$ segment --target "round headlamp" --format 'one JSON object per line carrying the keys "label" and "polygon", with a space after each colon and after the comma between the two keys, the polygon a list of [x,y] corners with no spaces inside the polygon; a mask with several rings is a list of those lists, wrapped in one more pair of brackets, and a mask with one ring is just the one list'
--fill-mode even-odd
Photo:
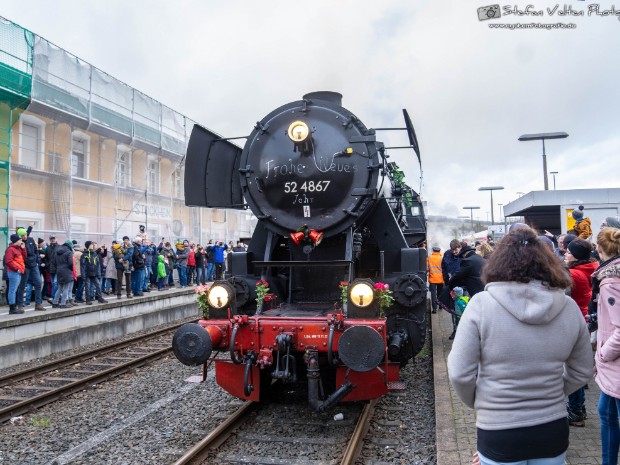
{"label": "round headlamp", "polygon": [[229,291],[228,287],[221,284],[215,284],[209,289],[207,298],[209,305],[214,308],[223,308],[229,305],[231,298],[230,289]]}
{"label": "round headlamp", "polygon": [[302,121],[295,121],[291,123],[288,129],[288,136],[292,141],[296,143],[300,143],[304,141],[309,137],[310,131],[308,125]]}
{"label": "round headlamp", "polygon": [[350,301],[356,306],[362,308],[368,307],[373,301],[374,297],[374,292],[372,283],[368,281],[359,281],[357,282],[353,282],[350,287],[349,296]]}

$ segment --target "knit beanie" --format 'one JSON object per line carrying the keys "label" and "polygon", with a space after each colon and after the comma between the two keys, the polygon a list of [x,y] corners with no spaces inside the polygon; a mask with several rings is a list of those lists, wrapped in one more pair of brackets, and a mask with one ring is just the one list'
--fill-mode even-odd
{"label": "knit beanie", "polygon": [[37,240],[37,244],[40,245],[41,243],[45,242],[45,240],[41,238],[38,238]]}
{"label": "knit beanie", "polygon": [[25,229],[21,228],[17,229],[17,235],[21,237],[27,234],[27,231]]}
{"label": "knit beanie", "polygon": [[13,244],[20,240],[22,238],[17,234],[12,234],[10,237],[11,244]]}
{"label": "knit beanie", "polygon": [[576,238],[568,244],[568,249],[575,259],[580,260],[586,260],[591,257],[592,249],[591,244],[587,241],[580,238]]}
{"label": "knit beanie", "polygon": [[566,234],[563,240],[563,245],[565,249],[566,249],[571,242],[577,238],[577,236],[573,234]]}
{"label": "knit beanie", "polygon": [[573,210],[572,213],[573,218],[577,221],[583,219],[583,215],[584,207],[583,205],[580,205],[578,208]]}
{"label": "knit beanie", "polygon": [[618,217],[607,217],[605,221],[605,222],[609,228],[610,227],[620,229],[620,218]]}

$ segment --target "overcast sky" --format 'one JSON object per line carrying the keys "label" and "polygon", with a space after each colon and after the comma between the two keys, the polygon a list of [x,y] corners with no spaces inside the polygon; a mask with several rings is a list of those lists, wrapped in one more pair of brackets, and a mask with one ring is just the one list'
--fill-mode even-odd
{"label": "overcast sky", "polygon": [[[620,16],[588,15],[588,9],[610,10],[614,3],[571,0],[565,2],[533,1],[531,10],[544,12],[542,16],[506,14],[505,7],[526,10],[528,1],[500,3],[502,18],[479,21],[477,9],[490,3],[468,1],[386,0],[243,1],[239,0],[99,0],[0,0],[0,14],[226,137],[249,135],[254,124],[275,108],[314,90],[331,90],[344,94],[343,104],[370,127],[403,126],[401,108],[409,109],[422,151],[423,179],[421,193],[430,215],[468,215],[462,206],[480,205],[479,218],[486,219],[491,206],[489,193],[477,191],[480,186],[504,186],[506,190],[494,193],[495,217],[499,217],[498,203],[508,204],[520,192],[543,189],[542,142],[517,142],[521,134],[565,131],[569,138],[547,142],[548,171],[557,171],[557,189],[620,187]],[[408,183],[418,191],[421,176],[413,151],[392,151],[392,158],[405,168]],[[574,29],[497,29],[488,25],[547,23],[576,24]],[[406,145],[405,134],[381,133],[388,145]],[[566,5],[584,16],[558,16]],[[546,9],[560,5],[552,17]]]}

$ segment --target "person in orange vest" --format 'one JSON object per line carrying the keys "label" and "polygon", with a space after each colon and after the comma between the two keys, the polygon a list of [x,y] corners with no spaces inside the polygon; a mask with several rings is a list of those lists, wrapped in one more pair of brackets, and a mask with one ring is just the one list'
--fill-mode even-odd
{"label": "person in orange vest", "polygon": [[431,293],[431,297],[432,313],[437,313],[437,298],[443,289],[444,281],[441,267],[442,257],[440,247],[434,246],[432,249],[432,254],[427,258],[428,280]]}

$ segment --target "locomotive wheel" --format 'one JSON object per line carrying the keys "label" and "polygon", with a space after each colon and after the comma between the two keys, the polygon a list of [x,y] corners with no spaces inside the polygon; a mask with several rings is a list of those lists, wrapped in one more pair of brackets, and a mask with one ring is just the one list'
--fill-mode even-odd
{"label": "locomotive wheel", "polygon": [[394,285],[394,297],[398,303],[406,307],[413,307],[422,303],[426,297],[427,288],[423,280],[416,274],[406,274],[397,279]]}

